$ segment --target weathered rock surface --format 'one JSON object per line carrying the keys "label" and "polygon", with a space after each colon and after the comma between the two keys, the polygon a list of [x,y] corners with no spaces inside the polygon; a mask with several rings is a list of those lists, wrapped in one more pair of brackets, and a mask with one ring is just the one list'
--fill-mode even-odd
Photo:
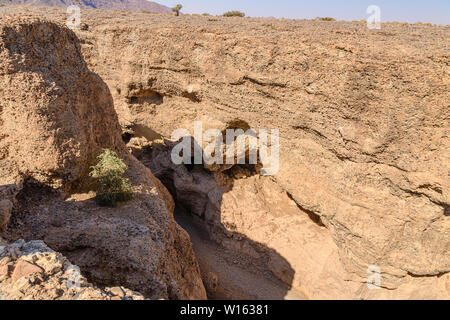
{"label": "weathered rock surface", "polygon": [[5,245],[0,244],[0,300],[143,300],[144,298],[141,294],[122,287],[105,288],[99,289],[88,282],[86,278],[81,275],[78,267],[70,263],[70,261],[62,255],[52,250],[41,241],[31,241],[26,243],[22,240]]}
{"label": "weathered rock surface", "polygon": [[[64,254],[77,264],[90,281],[103,286],[125,286],[141,292],[150,298],[203,299],[206,295],[188,236],[173,220],[173,202],[171,196],[152,173],[127,152],[120,135],[120,128],[108,88],[98,75],[89,71],[82,56],[77,36],[67,28],[39,18],[23,14],[24,15],[0,19],[0,81],[2,92],[0,99],[0,196],[14,204],[7,231],[4,235],[10,242],[22,238],[27,240],[42,239],[53,249]],[[110,209],[97,207],[92,195],[83,193],[89,183],[87,174],[101,148],[117,150],[129,167],[127,175],[133,185],[134,199],[116,208]]]}
{"label": "weathered rock surface", "polygon": [[[369,31],[363,22],[282,21],[274,19],[237,19],[190,17],[176,18],[154,17],[151,26],[146,26],[137,14],[133,24],[115,19],[106,24],[93,16],[85,16],[86,21],[95,26],[92,32],[80,34],[86,40],[82,50],[92,68],[101,74],[111,89],[121,124],[136,135],[152,139],[171,136],[172,131],[205,117],[226,123],[243,121],[253,128],[280,129],[281,167],[273,181],[288,194],[299,208],[292,216],[305,216],[306,211],[320,218],[332,243],[321,251],[323,229],[318,228],[306,243],[312,246],[315,257],[336,255],[333,263],[321,262],[337,272],[327,277],[320,275],[321,270],[312,265],[302,270],[295,261],[299,249],[272,243],[270,247],[286,256],[298,279],[314,278],[314,285],[305,291],[309,297],[329,297],[330,287],[337,288],[331,296],[352,298],[401,297],[449,298],[450,244],[449,196],[449,128],[448,35],[449,27],[385,23],[381,31]],[[251,198],[250,193],[241,193],[235,200],[234,209],[240,208],[244,222],[254,221],[250,213],[254,205],[242,199]],[[382,290],[367,290],[368,268],[377,265],[382,273]],[[269,234],[277,239],[290,231],[289,227],[279,221]],[[256,223],[254,229],[241,231],[248,238],[257,239],[266,228]],[[236,225],[242,224],[235,213],[229,218]],[[122,52],[116,59],[108,59],[115,52]],[[306,286],[295,279],[293,286]],[[221,205],[221,217],[228,216]]]}
{"label": "weathered rock surface", "polygon": [[[233,232],[235,227],[248,239],[265,243],[288,263],[268,262],[273,271],[312,298],[395,298],[433,298],[448,299],[450,295],[450,248],[449,183],[450,85],[448,80],[449,64],[449,26],[430,26],[418,24],[385,23],[380,30],[368,30],[363,22],[298,21],[274,19],[233,19],[191,16],[175,17],[152,15],[151,25],[146,14],[135,14],[132,19],[108,12],[83,10],[83,21],[89,25],[89,31],[79,31],[83,54],[90,68],[100,75],[110,89],[120,123],[126,132],[152,140],[170,137],[172,131],[201,118],[214,119],[222,123],[245,122],[252,128],[280,129],[280,171],[271,179],[251,177],[245,184],[235,183],[237,188],[223,193],[224,205],[209,212],[221,213],[214,224],[223,232]],[[187,191],[197,188],[199,208],[203,204],[217,204],[217,199],[205,199],[206,193],[222,185],[216,174],[204,178],[214,184],[211,188],[189,182],[181,184]],[[381,268],[381,290],[367,290],[368,267],[373,265]],[[28,9],[62,22],[67,18],[63,10]],[[248,189],[252,186],[275,199],[271,202],[252,195]],[[299,266],[297,255],[316,261],[323,269],[315,265]],[[306,221],[308,216],[319,217],[323,226]],[[290,207],[281,213],[276,206],[281,202]],[[285,278],[287,264],[291,267],[291,277]],[[187,181],[200,173],[186,174]],[[25,9],[3,8],[7,12]],[[264,215],[253,208],[263,208]],[[277,215],[289,216],[276,220]]]}
{"label": "weathered rock surface", "polygon": [[120,143],[116,116],[108,88],[98,75],[89,71],[80,51],[80,47],[75,34],[56,25],[30,18],[26,19],[8,18],[1,21],[0,64],[0,77],[2,92],[0,97],[1,113],[1,121],[0,160],[2,164],[2,180],[14,174],[28,176],[40,182],[60,187],[74,182],[82,177],[89,169],[96,149],[103,148],[117,149]]}
{"label": "weathered rock surface", "polygon": [[[449,205],[449,136],[449,120],[448,45],[448,27],[416,25],[384,24],[382,31],[369,31],[363,23],[262,20],[255,19],[233,20],[193,17],[152,19],[152,26],[145,26],[137,15],[133,23],[114,20],[106,24],[91,15],[85,18],[94,30],[79,35],[85,39],[83,52],[93,69],[103,76],[111,90],[122,126],[150,139],[170,136],[172,131],[205,116],[225,123],[241,119],[254,128],[280,129],[281,169],[273,180],[290,196],[300,209],[290,216],[297,217],[309,212],[319,217],[327,229],[313,227],[304,252],[314,254],[311,259],[322,259],[321,265],[330,266],[330,276],[323,276],[314,264],[298,268],[298,246],[272,242],[268,245],[286,259],[294,270],[294,286],[306,287],[305,293],[310,297],[389,298],[449,297],[450,245],[450,218],[444,214]],[[368,268],[372,265],[380,266],[383,290],[367,290]],[[243,200],[251,196],[241,193],[233,209],[240,208],[243,220],[250,224],[253,203]],[[269,233],[274,238],[301,233],[278,221]],[[254,229],[241,231],[249,238],[260,239],[266,227],[256,224]],[[234,225],[240,225],[237,214],[232,214]],[[322,246],[324,236],[328,245]]]}

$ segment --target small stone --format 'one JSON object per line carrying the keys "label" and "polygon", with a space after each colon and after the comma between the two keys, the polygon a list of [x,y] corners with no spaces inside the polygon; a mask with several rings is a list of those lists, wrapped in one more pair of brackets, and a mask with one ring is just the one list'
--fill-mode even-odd
{"label": "small stone", "polygon": [[18,300],[22,299],[24,295],[20,290],[16,289],[14,290],[7,296],[7,300]]}
{"label": "small stone", "polygon": [[16,266],[12,275],[12,281],[15,282],[19,279],[23,277],[25,277],[34,273],[42,273],[43,269],[37,266],[26,261],[20,260],[16,265]]}
{"label": "small stone", "polygon": [[121,289],[123,288],[118,287],[114,287],[110,289],[111,293],[115,295],[116,296],[123,297],[125,294],[123,290]]}

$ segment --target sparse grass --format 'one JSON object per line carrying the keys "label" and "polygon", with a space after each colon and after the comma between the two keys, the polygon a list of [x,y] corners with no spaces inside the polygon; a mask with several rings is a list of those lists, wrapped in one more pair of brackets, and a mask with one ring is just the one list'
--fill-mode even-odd
{"label": "sparse grass", "polygon": [[319,20],[322,21],[336,21],[336,19],[331,17],[320,17]]}
{"label": "sparse grass", "polygon": [[245,17],[245,13],[238,11],[229,11],[225,13],[224,12],[223,16],[228,17]]}
{"label": "sparse grass", "polygon": [[98,162],[95,166],[91,167],[91,171],[89,175],[96,180],[96,203],[101,206],[116,207],[117,202],[124,202],[132,199],[132,189],[131,184],[128,179],[123,177],[124,174],[128,168],[126,164],[119,157],[116,152],[106,149],[98,156]]}

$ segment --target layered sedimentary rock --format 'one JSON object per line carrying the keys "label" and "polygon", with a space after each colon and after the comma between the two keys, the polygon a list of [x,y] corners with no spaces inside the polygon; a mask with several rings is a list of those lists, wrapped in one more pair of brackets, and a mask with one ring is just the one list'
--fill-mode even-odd
{"label": "layered sedimentary rock", "polygon": [[[280,171],[272,177],[235,179],[231,190],[222,184],[222,173],[172,168],[172,164],[157,164],[162,168],[171,168],[159,178],[169,187],[176,173],[187,179],[173,193],[187,194],[195,190],[198,197],[185,197],[193,212],[198,203],[202,219],[207,211],[215,213],[211,236],[221,233],[220,242],[235,231],[261,248],[260,244],[277,253],[283,263],[268,263],[273,273],[311,298],[449,298],[450,290],[449,141],[449,27],[418,24],[385,23],[380,30],[368,30],[365,23],[185,16],[173,17],[154,15],[136,14],[132,18],[100,11],[82,11],[82,22],[89,24],[89,30],[76,31],[82,42],[82,51],[90,68],[100,75],[109,88],[123,129],[129,135],[145,137],[148,141],[170,137],[175,129],[191,127],[194,120],[209,118],[226,126],[233,124],[246,124],[249,128],[280,129]],[[63,23],[66,18],[64,11],[32,9]],[[367,283],[374,270],[380,270],[380,290],[369,290]],[[219,190],[223,200],[209,199],[209,190]],[[252,185],[261,195],[269,194],[272,200],[266,201],[266,196],[255,196],[248,190]],[[235,250],[249,255],[255,254],[245,245]],[[298,257],[303,257],[312,264],[304,267]],[[201,206],[207,204],[218,207],[210,211]],[[281,213],[276,206],[288,206]],[[197,176],[201,178],[201,186],[194,181]]]}
{"label": "layered sedimentary rock", "polygon": [[[77,36],[66,27],[33,16],[24,15],[2,18],[0,22],[0,82],[2,90],[0,97],[0,164],[1,226],[7,224],[8,228],[4,236],[11,241],[22,238],[28,240],[43,239],[50,248],[64,254],[81,269],[90,281],[101,286],[124,286],[142,293],[150,298],[204,299],[206,295],[188,236],[173,220],[173,199],[152,173],[127,152],[120,135],[121,131],[108,87],[97,74],[90,71],[82,56]],[[96,157],[104,147],[117,151],[129,168],[126,174],[133,186],[134,199],[116,208],[101,208],[96,205],[92,195],[83,193],[89,190],[88,172]]]}

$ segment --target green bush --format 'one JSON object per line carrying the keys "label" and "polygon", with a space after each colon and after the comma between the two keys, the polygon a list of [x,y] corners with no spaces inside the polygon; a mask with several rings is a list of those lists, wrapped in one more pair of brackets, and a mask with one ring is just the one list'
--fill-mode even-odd
{"label": "green bush", "polygon": [[238,11],[229,11],[225,13],[224,12],[223,16],[228,17],[245,17],[245,13]]}
{"label": "green bush", "polygon": [[102,153],[98,157],[98,163],[94,166],[91,167],[91,171],[89,175],[96,180],[96,200],[98,205],[103,206],[115,207],[117,203],[127,201],[132,199],[132,189],[131,184],[128,179],[123,177],[124,174],[128,168],[126,164],[119,157],[116,152],[105,148]]}

